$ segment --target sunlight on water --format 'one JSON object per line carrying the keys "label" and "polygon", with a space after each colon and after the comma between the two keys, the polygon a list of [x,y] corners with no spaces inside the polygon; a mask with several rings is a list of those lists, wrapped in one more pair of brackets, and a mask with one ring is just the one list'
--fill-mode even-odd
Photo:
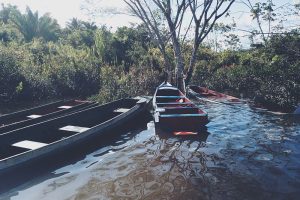
{"label": "sunlight on water", "polygon": [[87,155],[82,159],[55,170],[50,177],[37,177],[23,185],[12,189],[2,195],[3,199],[23,200],[28,199],[134,199],[242,199],[298,199],[300,191],[300,119],[286,115],[276,115],[264,111],[253,110],[246,105],[233,105],[211,104],[199,105],[209,113],[210,121],[208,125],[208,133],[202,132],[199,136],[190,138],[186,137],[181,138],[169,135],[157,135],[152,121],[145,125],[147,128],[121,134],[116,140],[110,142]]}

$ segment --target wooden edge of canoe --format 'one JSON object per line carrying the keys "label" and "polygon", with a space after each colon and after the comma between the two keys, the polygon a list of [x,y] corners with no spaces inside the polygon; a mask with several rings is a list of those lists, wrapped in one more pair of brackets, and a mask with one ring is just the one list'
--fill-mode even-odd
{"label": "wooden edge of canoe", "polygon": [[[131,119],[135,116],[143,112],[146,108],[146,106],[149,102],[148,100],[147,102],[135,105],[128,111],[112,118],[93,127],[86,131],[79,133],[77,133],[65,139],[56,141],[38,149],[26,151],[26,152],[0,160],[0,170],[5,170],[9,168],[20,164],[29,160],[37,158],[43,155],[43,154],[47,154],[58,149],[65,148],[68,146],[74,145],[85,139],[87,140],[96,135],[94,134],[103,134],[103,132],[117,127],[123,124]],[[115,101],[101,105],[99,106],[103,106],[111,103],[111,104],[124,99],[120,99]],[[28,156],[24,156],[25,153]],[[42,122],[45,123],[47,122]]]}
{"label": "wooden edge of canoe", "polygon": [[21,121],[20,121],[0,127],[0,135],[5,134],[3,133],[7,132],[14,130],[17,130],[23,127],[25,127],[36,124],[43,121],[60,116],[64,116],[64,115],[73,113],[77,111],[81,111],[81,110],[89,108],[97,105],[99,103],[93,102],[84,102],[80,104],[68,109],[60,110],[57,111],[52,113],[47,114],[38,118],[33,119],[29,119]]}
{"label": "wooden edge of canoe", "polygon": [[[17,117],[28,112],[34,111],[45,107],[58,105],[65,102],[64,100],[61,100],[57,101],[45,104],[32,108],[22,110],[11,113],[5,114],[1,116],[0,117],[0,121],[6,119],[4,120],[9,119],[10,119],[14,117]],[[71,99],[70,101],[72,101]]]}

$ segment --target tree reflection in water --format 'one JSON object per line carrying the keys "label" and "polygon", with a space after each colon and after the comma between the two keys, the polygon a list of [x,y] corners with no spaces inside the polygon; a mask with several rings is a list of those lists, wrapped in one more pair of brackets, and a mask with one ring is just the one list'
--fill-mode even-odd
{"label": "tree reflection in water", "polygon": [[[120,199],[199,199],[199,197],[204,197],[208,200],[211,192],[209,185],[217,182],[217,178],[207,172],[207,165],[211,165],[211,163],[215,163],[216,159],[215,155],[206,155],[201,149],[206,146],[204,145],[209,132],[202,132],[196,136],[174,137],[170,134],[166,135],[156,135],[145,141],[142,144],[131,147],[123,154],[131,154],[127,158],[123,158],[123,162],[109,162],[105,168],[111,168],[114,175],[114,180],[103,181],[100,177],[90,180],[88,184],[80,190],[77,197],[84,195],[85,197],[93,195],[98,198]],[[134,168],[128,169],[128,174],[119,176],[119,170],[124,171],[129,164]],[[98,175],[103,168],[94,169]],[[201,188],[202,193],[199,193],[199,185]],[[90,189],[95,187],[95,191]]]}
{"label": "tree reflection in water", "polygon": [[98,150],[88,155],[84,159],[77,162],[73,165],[69,165],[55,172],[56,176],[37,183],[33,182],[26,184],[26,189],[15,188],[19,195],[11,193],[7,194],[15,199],[126,199],[217,199],[256,199],[299,199],[300,191],[300,163],[299,159],[300,151],[300,118],[258,112],[244,105],[229,106],[225,105],[208,105],[202,105],[210,114],[210,122],[207,127],[210,133],[202,132],[197,136],[187,137],[174,137],[169,134],[156,134],[153,123],[149,123],[146,130],[142,128],[134,132],[127,132],[116,137],[115,142],[109,141],[101,146]]}

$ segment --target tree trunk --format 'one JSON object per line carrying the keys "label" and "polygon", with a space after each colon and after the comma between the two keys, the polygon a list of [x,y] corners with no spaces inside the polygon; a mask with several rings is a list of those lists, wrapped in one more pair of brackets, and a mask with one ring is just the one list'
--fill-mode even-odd
{"label": "tree trunk", "polygon": [[167,55],[163,55],[164,59],[164,71],[165,75],[164,79],[166,79],[163,81],[166,81],[170,83],[172,83],[172,74],[171,63],[170,63],[168,58]]}
{"label": "tree trunk", "polygon": [[192,54],[190,61],[188,70],[187,75],[185,82],[186,86],[187,85],[190,83],[192,77],[195,64],[196,60],[196,56],[197,50],[199,48],[194,48]]}
{"label": "tree trunk", "polygon": [[175,26],[172,21],[169,17],[166,17],[168,22],[169,27],[171,32],[171,36],[173,45],[173,50],[175,59],[176,67],[175,73],[176,77],[176,85],[179,90],[185,94],[186,94],[185,84],[184,79],[184,62],[183,58],[180,44],[176,34],[176,30]]}
{"label": "tree trunk", "polygon": [[177,40],[173,42],[174,53],[176,62],[176,85],[184,94],[186,93],[184,79],[184,74],[183,69],[184,71],[184,65],[183,58],[181,53],[180,46]]}

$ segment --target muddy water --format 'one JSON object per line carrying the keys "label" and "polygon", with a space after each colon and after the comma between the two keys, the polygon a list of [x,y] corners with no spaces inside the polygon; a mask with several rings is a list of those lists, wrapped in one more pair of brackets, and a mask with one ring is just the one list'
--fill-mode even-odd
{"label": "muddy water", "polygon": [[148,122],[146,127],[137,130],[120,134],[120,136],[93,151],[69,164],[33,178],[21,185],[17,186],[2,194],[0,198],[17,200],[32,199],[129,199],[135,199],[240,199],[300,199],[300,119],[292,116],[258,110],[250,108],[246,105],[237,105],[233,106],[209,103],[200,106],[208,111],[210,119],[208,126],[208,132],[201,132],[200,136],[189,138],[182,138],[157,135],[154,128],[153,122]]}

